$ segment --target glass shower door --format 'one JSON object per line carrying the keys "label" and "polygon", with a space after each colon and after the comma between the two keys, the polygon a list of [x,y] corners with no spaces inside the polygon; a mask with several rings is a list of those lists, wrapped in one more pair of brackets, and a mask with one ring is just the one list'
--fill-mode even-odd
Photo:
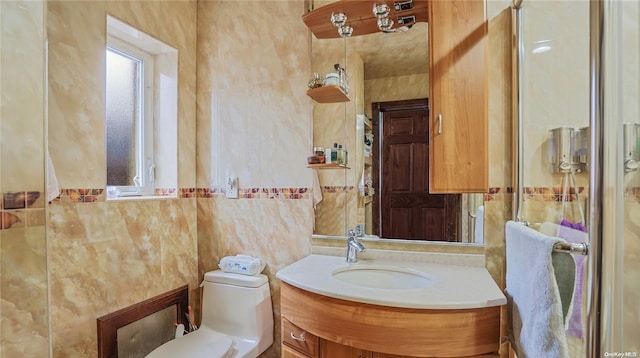
{"label": "glass shower door", "polygon": [[604,52],[602,58],[603,118],[601,122],[603,145],[603,201],[600,210],[604,211],[602,221],[602,276],[601,283],[600,350],[601,356],[618,357],[640,357],[640,168],[640,72],[640,1],[602,1],[603,40]]}

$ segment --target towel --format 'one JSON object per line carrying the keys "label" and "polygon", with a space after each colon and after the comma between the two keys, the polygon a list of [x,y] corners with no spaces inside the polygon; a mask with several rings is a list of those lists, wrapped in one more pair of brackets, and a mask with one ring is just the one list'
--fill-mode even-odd
{"label": "towel", "polygon": [[[569,318],[567,333],[578,338],[583,338],[584,334],[583,330],[582,307],[584,269],[586,256],[580,255],[574,255],[576,270],[575,286],[573,298],[574,303]],[[580,230],[573,229],[565,226],[560,226],[557,236],[564,239],[568,242],[573,243],[583,243],[588,242],[588,234]]]}
{"label": "towel", "polygon": [[[583,288],[584,280],[584,269],[586,257],[581,255],[574,256],[576,269],[575,286],[574,290],[572,307],[569,315],[567,327],[567,334],[582,339],[584,336],[584,326],[582,316]],[[548,222],[544,222],[541,227],[541,232],[548,235],[560,237],[570,243],[583,243],[588,242],[588,234],[580,230]]]}
{"label": "towel", "polygon": [[483,243],[484,241],[484,206],[479,206],[476,213],[475,227],[474,238],[474,242],[477,243]]}
{"label": "towel", "polygon": [[548,236],[514,221],[509,221],[506,225],[506,246],[507,258],[506,285],[511,341],[519,358],[553,357],[558,358],[568,357],[568,347],[565,331],[563,311],[568,311],[568,306],[563,310],[561,296],[567,296],[566,292],[572,292],[575,276],[575,266],[571,266],[573,259],[570,254],[553,252],[553,245],[564,240]]}
{"label": "towel", "polygon": [[313,206],[314,210],[315,210],[319,202],[323,201],[322,191],[319,180],[318,171],[319,170],[315,169],[313,171],[313,185],[312,190],[313,202]]}
{"label": "towel", "polygon": [[46,195],[47,203],[57,198],[60,194],[59,186],[53,163],[48,150],[46,152],[47,159],[46,157],[47,163],[47,172],[46,170],[47,180]]}

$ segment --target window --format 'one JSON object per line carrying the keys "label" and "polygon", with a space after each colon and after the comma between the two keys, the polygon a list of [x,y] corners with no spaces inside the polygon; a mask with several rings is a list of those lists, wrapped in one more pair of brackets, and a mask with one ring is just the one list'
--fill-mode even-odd
{"label": "window", "polygon": [[118,196],[137,195],[153,195],[153,189],[152,184],[154,180],[153,147],[153,100],[151,95],[153,87],[153,57],[149,54],[131,47],[115,39],[109,39],[106,54],[106,122],[107,144],[107,185],[115,188]]}
{"label": "window", "polygon": [[[106,72],[106,113],[107,199],[137,196],[153,196],[157,188],[177,189],[177,50],[108,15],[107,21]],[[156,168],[162,169],[163,176],[156,176]]]}

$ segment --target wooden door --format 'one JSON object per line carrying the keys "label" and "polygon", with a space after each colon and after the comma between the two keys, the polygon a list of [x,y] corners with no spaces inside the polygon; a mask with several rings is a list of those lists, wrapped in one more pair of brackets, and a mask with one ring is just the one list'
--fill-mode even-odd
{"label": "wooden door", "polygon": [[430,193],[457,193],[488,192],[488,95],[486,53],[487,23],[485,13],[485,0],[451,0],[449,1],[430,1],[429,6],[429,62],[431,123],[430,180]]}
{"label": "wooden door", "polygon": [[374,158],[377,158],[374,165],[374,181],[379,193],[377,209],[379,218],[378,235],[385,238],[392,238],[437,241],[458,241],[457,233],[460,196],[453,194],[429,194],[429,132],[428,121],[429,113],[427,100],[412,100],[381,103],[378,107],[378,116],[374,120],[374,130],[378,135],[377,146],[374,146]]}

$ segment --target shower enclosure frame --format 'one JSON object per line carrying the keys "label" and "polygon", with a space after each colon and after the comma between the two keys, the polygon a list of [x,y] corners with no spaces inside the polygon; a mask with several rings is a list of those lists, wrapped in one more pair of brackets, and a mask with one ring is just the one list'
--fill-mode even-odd
{"label": "shower enclosure frame", "polygon": [[[605,94],[616,90],[611,85],[605,87],[605,70],[609,76],[617,70],[615,66],[605,67],[615,54],[611,51],[617,44],[613,18],[616,14],[616,3],[612,0],[591,0],[589,4],[589,57],[589,124],[591,128],[589,174],[588,228],[589,242],[588,250],[586,292],[584,305],[587,314],[586,319],[585,349],[588,357],[598,357],[617,346],[613,338],[621,334],[620,329],[615,323],[616,308],[620,301],[619,292],[612,290],[603,291],[603,280],[614,283],[619,283],[620,270],[618,257],[621,234],[620,219],[622,207],[613,200],[605,198],[605,192],[618,194],[623,188],[620,171],[616,169],[623,150],[618,149],[618,124],[615,120],[605,121],[612,114],[611,109],[605,107]],[[523,142],[522,110],[523,86],[521,79],[523,74],[522,61],[524,54],[522,31],[522,0],[512,0],[512,37],[514,41],[512,48],[512,69],[513,139],[513,182],[514,188],[512,217],[516,221],[529,224],[521,213],[524,193]],[[602,266],[605,262],[609,263],[607,267]]]}

